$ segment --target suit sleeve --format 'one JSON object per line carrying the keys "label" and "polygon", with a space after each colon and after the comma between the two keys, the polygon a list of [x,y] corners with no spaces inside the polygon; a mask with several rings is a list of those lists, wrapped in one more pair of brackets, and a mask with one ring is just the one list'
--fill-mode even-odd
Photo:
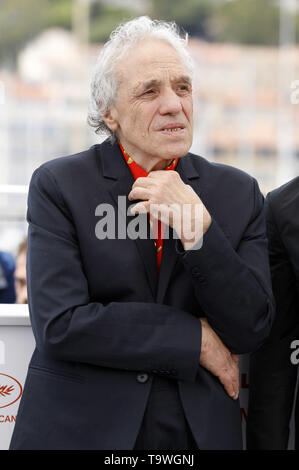
{"label": "suit sleeve", "polygon": [[252,195],[253,207],[250,219],[237,248],[235,249],[215,219],[212,219],[212,223],[203,237],[201,248],[181,253],[183,263],[193,282],[195,294],[211,326],[231,352],[238,354],[253,352],[261,345],[269,333],[274,316],[275,303],[273,298],[270,273],[264,212],[264,199],[259,189],[256,181],[252,178]]}
{"label": "suit sleeve", "polygon": [[289,425],[293,404],[297,375],[297,367],[291,363],[290,357],[291,353],[290,345],[292,341],[298,337],[298,314],[299,302],[296,287],[296,282],[289,255],[280,236],[272,206],[270,194],[266,200],[266,208],[267,230],[269,245],[270,262],[273,290],[276,303],[276,316],[269,336],[261,348],[250,356],[249,402],[248,407],[247,436],[247,449],[287,449],[289,433]]}
{"label": "suit sleeve", "polygon": [[27,266],[28,299],[31,322],[36,341],[37,349],[55,359],[82,362],[116,369],[157,372],[162,371],[170,377],[185,380],[194,381],[198,370],[201,344],[201,324],[199,320],[187,312],[164,305],[152,303],[132,302],[114,302],[104,305],[99,302],[91,302],[89,296],[88,281],[85,275],[72,215],[64,201],[62,193],[59,189],[52,171],[43,166],[34,172],[29,186],[27,219],[29,224]]}

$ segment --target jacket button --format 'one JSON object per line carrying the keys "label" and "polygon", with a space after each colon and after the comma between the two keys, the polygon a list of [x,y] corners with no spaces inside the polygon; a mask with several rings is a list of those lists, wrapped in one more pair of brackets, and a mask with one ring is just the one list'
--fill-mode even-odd
{"label": "jacket button", "polygon": [[200,269],[197,267],[193,267],[191,271],[193,277],[198,279],[200,283],[206,283],[206,282],[205,278],[201,275]]}
{"label": "jacket button", "polygon": [[198,267],[193,267],[191,272],[192,272],[193,277],[200,277],[201,275],[200,276],[200,271]]}
{"label": "jacket button", "polygon": [[139,383],[143,383],[147,382],[149,377],[148,374],[144,373],[142,374],[138,374],[137,376],[137,380]]}

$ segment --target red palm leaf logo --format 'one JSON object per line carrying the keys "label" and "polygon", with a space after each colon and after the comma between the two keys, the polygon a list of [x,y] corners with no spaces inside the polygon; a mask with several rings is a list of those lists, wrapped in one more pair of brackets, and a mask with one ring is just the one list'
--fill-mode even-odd
{"label": "red palm leaf logo", "polygon": [[0,386],[0,396],[5,397],[11,394],[11,392],[15,389],[13,388],[15,387],[11,386],[3,385],[5,386]]}
{"label": "red palm leaf logo", "polygon": [[0,409],[9,406],[18,401],[22,394],[22,386],[18,380],[13,377],[6,374],[0,373]]}

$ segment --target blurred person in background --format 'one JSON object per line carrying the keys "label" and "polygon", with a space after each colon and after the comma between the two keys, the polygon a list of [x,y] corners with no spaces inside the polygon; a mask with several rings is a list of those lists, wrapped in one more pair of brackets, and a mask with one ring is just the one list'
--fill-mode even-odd
{"label": "blurred person in background", "polygon": [[[36,348],[31,359],[11,443],[10,449],[126,449],[147,450],[242,449],[242,432],[240,416],[238,354],[250,352],[262,345],[270,330],[274,308],[269,267],[262,195],[255,178],[235,168],[213,163],[189,152],[193,138],[193,97],[192,92],[193,62],[175,24],[155,21],[141,17],[122,25],[114,31],[99,55],[92,82],[92,106],[88,121],[109,137],[104,142],[78,154],[54,159],[41,165],[32,176],[29,190],[27,219],[29,223],[27,261],[28,299],[31,322],[36,341]],[[115,226],[127,229],[136,221],[149,227],[149,221],[158,224],[158,229],[144,237],[128,233],[102,237],[98,234],[99,212],[108,206],[113,213],[109,223],[117,218]],[[182,226],[181,211],[187,206],[190,210],[188,234]],[[166,218],[170,227],[169,235],[163,239],[163,222]],[[173,206],[181,217],[167,217]],[[120,195],[133,210],[121,207]],[[151,211],[151,204],[159,206],[158,215]]]}
{"label": "blurred person in background", "polygon": [[[269,243],[270,264],[272,280],[273,292],[276,302],[276,316],[269,336],[261,348],[251,355],[249,375],[249,395],[247,429],[247,449],[283,450],[288,448],[291,415],[294,403],[297,375],[298,361],[292,362],[291,357],[293,350],[290,346],[294,340],[299,340],[299,176],[272,191],[266,196],[266,206],[267,232]],[[297,398],[295,410],[295,448],[299,450],[299,401],[297,393]]]}
{"label": "blurred person in background", "polygon": [[13,255],[7,252],[0,251],[0,303],[15,303],[16,299],[16,295],[15,291],[14,282],[15,260]]}
{"label": "blurred person in background", "polygon": [[23,242],[19,245],[16,260],[16,266],[14,275],[15,283],[16,302],[20,304],[27,304],[28,301],[27,296],[27,290],[26,269],[27,247],[27,238],[22,241]]}

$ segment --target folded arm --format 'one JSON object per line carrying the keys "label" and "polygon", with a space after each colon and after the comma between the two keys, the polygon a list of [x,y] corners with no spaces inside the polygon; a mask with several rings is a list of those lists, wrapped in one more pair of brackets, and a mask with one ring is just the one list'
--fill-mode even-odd
{"label": "folded arm", "polygon": [[257,183],[253,179],[252,196],[252,214],[247,227],[236,249],[232,245],[227,236],[213,217],[211,224],[203,237],[201,249],[184,251],[177,243],[177,248],[180,253],[182,262],[194,285],[194,291],[200,305],[205,313],[210,325],[230,351],[235,354],[240,354],[252,352],[260,347],[269,334],[274,315],[275,305],[272,291],[267,244],[263,197],[260,192]]}

